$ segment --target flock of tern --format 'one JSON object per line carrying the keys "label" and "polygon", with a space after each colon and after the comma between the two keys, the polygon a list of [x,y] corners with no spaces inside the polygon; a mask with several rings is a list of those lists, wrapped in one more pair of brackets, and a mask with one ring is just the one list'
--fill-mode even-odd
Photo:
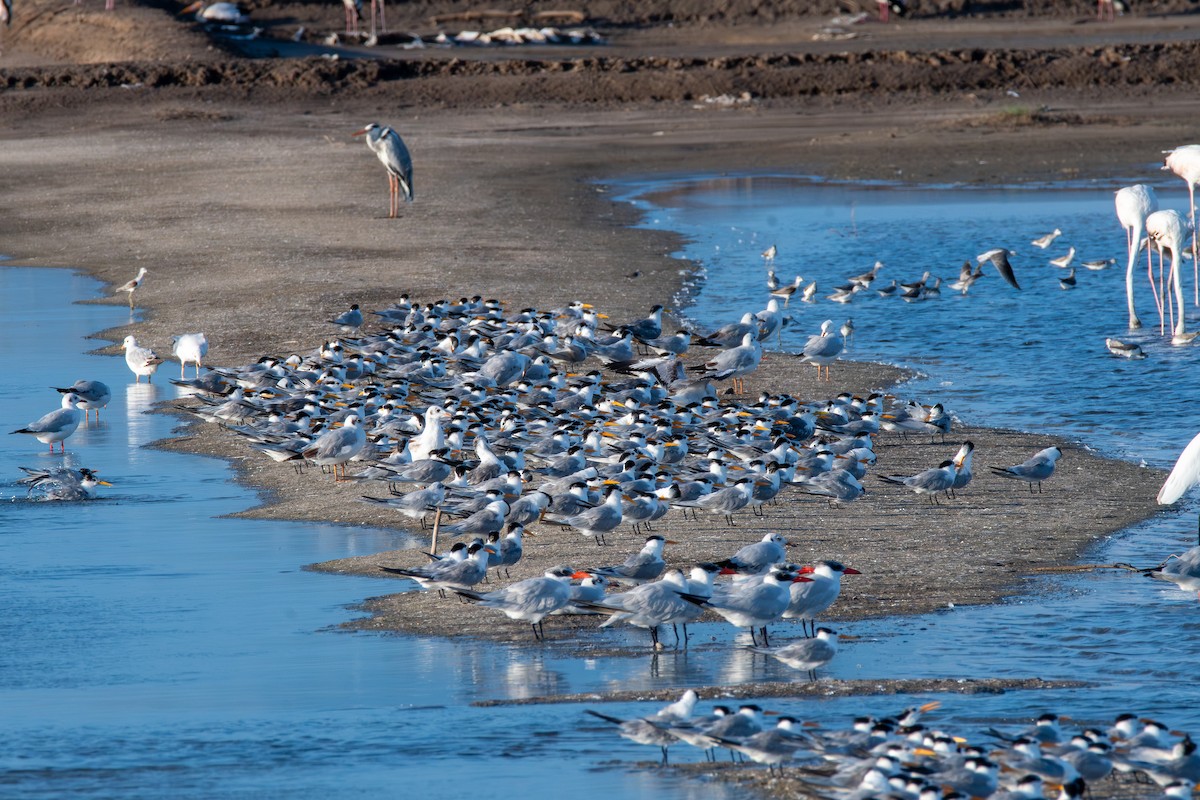
{"label": "flock of tern", "polygon": [[[528,308],[509,313],[499,302],[476,298],[420,304],[407,299],[370,315],[381,323],[370,333],[357,305],[329,321],[342,335],[309,352],[172,381],[190,390],[195,404],[179,407],[224,427],[273,461],[332,469],[335,480],[369,490],[362,499],[424,525],[432,518],[437,535],[466,539],[426,563],[385,568],[428,589],[452,593],[531,625],[539,638],[548,615],[583,612],[646,629],[657,648],[660,628],[671,625],[681,646],[687,647],[687,624],[709,611],[750,632],[755,645],[770,649],[767,626],[786,618],[812,622],[836,600],[841,577],[856,571],[832,559],[810,566],[789,563],[784,537],[770,533],[718,562],[669,568],[662,554],[668,540],[654,532],[624,563],[583,566],[552,565],[542,574],[485,593],[478,589],[491,570],[507,570],[523,558],[528,527],[558,525],[604,545],[625,529],[645,537],[669,515],[710,514],[731,524],[746,510],[758,515],[786,489],[834,503],[854,502],[868,491],[862,482],[874,458],[877,433],[947,435],[953,420],[941,406],[843,394],[822,403],[763,393],[754,400],[730,399],[717,385],[747,378],[761,361],[762,342],[779,330],[781,307],[773,296],[764,309],[710,332],[663,334],[663,307],[620,325],[581,301],[545,311]],[[884,476],[932,500],[968,486],[974,446],[968,441],[939,467],[910,476]],[[762,652],[810,672],[836,653],[836,639],[814,628],[809,639]],[[1054,447],[1000,473],[1033,485],[1048,477],[1060,452]],[[837,355],[821,345],[829,339],[843,345],[845,334],[828,320],[797,357],[825,368]],[[694,347],[707,355],[683,361]]]}
{"label": "flock of tern", "polygon": [[885,718],[859,717],[845,730],[827,730],[789,715],[780,715],[776,724],[767,726],[763,717],[776,714],[755,704],[715,705],[709,713],[697,713],[698,694],[690,689],[677,701],[643,718],[623,719],[590,709],[586,713],[616,726],[619,735],[636,743],[660,748],[662,764],[668,763],[669,748],[682,743],[704,751],[707,760],[715,760],[719,749],[783,773],[784,765],[793,765],[792,775],[801,783],[804,795],[840,800],[878,798],[913,800],[943,800],[947,798],[1002,798],[1006,800],[1040,800],[1048,796],[1073,799],[1091,795],[1089,787],[1113,775],[1132,775],[1157,785],[1162,796],[1187,800],[1200,778],[1200,754],[1189,734],[1170,730],[1154,720],[1123,712],[1106,730],[1092,727],[1070,732],[1061,723],[1067,718],[1046,712],[1025,728],[1016,731],[984,730],[973,740],[922,723],[922,717],[940,706],[934,701]]}
{"label": "flock of tern", "polygon": [[[722,560],[672,568],[664,555],[671,541],[653,530],[669,514],[714,514],[733,526],[740,512],[760,514],[786,489],[840,504],[860,499],[878,433],[947,435],[953,422],[944,408],[875,394],[807,403],[785,393],[740,400],[770,338],[779,334],[789,300],[814,301],[817,284],[781,283],[771,270],[766,307],[708,333],[663,331],[663,308],[655,305],[645,318],[614,326],[588,303],[513,312],[480,297],[420,304],[407,298],[373,314],[379,324],[373,332],[357,304],[329,321],[340,333],[312,352],[200,373],[209,342],[201,332],[172,338],[181,379],[196,404],[180,408],[224,427],[271,460],[333,471],[334,479],[387,493],[361,498],[447,536],[473,537],[419,565],[384,567],[385,571],[529,624],[541,639],[544,619],[557,613],[588,614],[648,630],[654,648],[664,647],[659,631],[671,625],[678,646],[688,647],[687,625],[708,611],[751,633],[752,651],[814,677],[838,653],[837,633],[815,623],[839,596],[842,577],[858,571],[832,559],[805,566],[789,562],[784,536],[770,532]],[[1114,770],[1145,773],[1173,796],[1186,797],[1200,776],[1200,759],[1190,738],[1173,739],[1155,723],[1123,717],[1108,734],[1090,730],[1067,738],[1052,715],[990,752],[916,723],[921,708],[901,720],[857,722],[850,732],[820,733],[787,716],[768,730],[756,705],[695,716],[696,694],[692,692],[656,714],[632,721],[594,714],[617,725],[622,736],[663,750],[681,741],[704,749],[723,748],[769,766],[798,763],[812,792],[827,797],[1010,797],[1035,800],[1052,784],[1070,798]],[[527,527],[572,529],[600,545],[628,526],[645,544],[621,563],[548,567],[543,574],[483,592],[478,585],[521,562]],[[17,430],[55,449],[112,398],[107,385],[83,380],[62,389],[62,407]],[[1141,246],[1141,230],[1173,258],[1171,280],[1176,289],[1186,224],[1166,225],[1150,211],[1126,225],[1128,205],[1153,206],[1153,191],[1135,186],[1118,194],[1118,214],[1130,237],[1130,273]],[[877,476],[935,504],[971,483],[974,445],[966,441],[952,457],[916,474]],[[40,500],[87,500],[106,483],[91,468],[25,470],[21,483]],[[397,215],[400,195],[412,200],[412,162],[394,131],[373,123],[359,132],[388,168],[391,216]],[[826,320],[796,355],[827,378],[854,326]],[[1042,488],[1063,453],[1051,446],[1010,467],[990,467],[992,474]],[[1005,249],[992,249],[966,264],[952,288],[965,294],[989,264],[1015,289],[1021,289]],[[1200,594],[1199,546],[1165,562],[1147,573]],[[1200,444],[1192,442],[1158,499],[1169,504],[1200,479]],[[122,345],[135,382],[153,377],[163,359],[129,335]],[[942,280],[926,273],[919,281],[875,290],[911,302],[939,294]],[[872,286],[883,266],[879,262],[828,296],[843,304]],[[772,647],[766,626],[789,618],[802,621],[804,638]],[[1127,358],[1140,357],[1135,347],[1110,339],[1108,349]],[[117,290],[132,296],[147,276],[145,268]],[[1050,263],[1066,270],[1076,255],[1074,247]],[[1063,232],[1057,229],[1032,244],[1048,249]],[[779,252],[773,245],[762,256],[772,266]],[[693,348],[706,349],[704,358],[684,361]]]}

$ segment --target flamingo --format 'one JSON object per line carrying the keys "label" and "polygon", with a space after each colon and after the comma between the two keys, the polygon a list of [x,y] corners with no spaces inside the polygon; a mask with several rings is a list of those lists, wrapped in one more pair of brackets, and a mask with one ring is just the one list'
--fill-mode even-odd
{"label": "flamingo", "polygon": [[[386,25],[384,12],[385,0],[371,0],[371,38],[375,39],[378,33],[386,33]],[[376,19],[378,19],[378,32],[376,26]]]}
{"label": "flamingo", "polygon": [[345,14],[346,30],[347,35],[357,36],[359,32],[358,24],[361,17],[362,9],[361,0],[343,0]]}
{"label": "flamingo", "polygon": [[1157,495],[1157,503],[1161,505],[1168,505],[1172,504],[1182,497],[1185,492],[1200,482],[1200,434],[1198,434],[1189,443],[1180,454],[1174,467]]}
{"label": "flamingo", "polygon": [[[1146,218],[1158,210],[1158,202],[1152,187],[1141,184],[1119,189],[1115,197],[1116,214],[1127,235],[1128,260],[1126,278],[1126,287],[1130,329],[1137,329],[1141,327],[1141,323],[1135,311],[1134,301],[1133,270],[1145,229]],[[1161,276],[1160,284],[1155,291],[1155,302],[1160,318],[1160,330],[1164,322],[1161,299]],[[1156,287],[1152,271],[1149,248],[1147,252],[1148,273],[1151,286]]]}
{"label": "flamingo", "polygon": [[[1164,169],[1169,170],[1187,182],[1190,202],[1190,219],[1192,227],[1192,251],[1195,258],[1197,247],[1195,225],[1196,221],[1195,188],[1200,181],[1200,145],[1192,144],[1178,147],[1171,151],[1163,151],[1166,155]],[[1198,282],[1195,288],[1194,304],[1200,305],[1200,265],[1194,261],[1194,277]]]}
{"label": "flamingo", "polygon": [[1185,329],[1181,272],[1183,248],[1186,240],[1189,224],[1187,219],[1182,213],[1175,210],[1162,210],[1150,214],[1146,220],[1146,231],[1158,250],[1161,262],[1164,249],[1170,248],[1171,254],[1171,266],[1170,279],[1173,283],[1176,303],[1179,309],[1179,318],[1173,325],[1173,344],[1187,344],[1196,334],[1188,335]]}

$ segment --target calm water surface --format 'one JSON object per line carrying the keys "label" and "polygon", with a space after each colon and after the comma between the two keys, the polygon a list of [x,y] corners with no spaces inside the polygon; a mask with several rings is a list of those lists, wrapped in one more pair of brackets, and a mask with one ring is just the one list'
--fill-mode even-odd
{"label": "calm water surface", "polygon": [[[1167,468],[1200,426],[1200,386],[1194,379],[1200,348],[1174,348],[1158,336],[1158,318],[1142,267],[1137,274],[1137,307],[1145,328],[1128,331],[1124,287],[1125,237],[1113,211],[1113,192],[1122,185],[1159,180],[1151,166],[1143,176],[1110,186],[997,190],[846,185],[770,176],[646,183],[621,186],[624,197],[645,210],[645,226],[680,232],[687,242],[680,254],[700,265],[677,303],[696,328],[707,330],[765,306],[767,266],[760,254],[773,243],[780,250],[773,267],[783,283],[798,274],[821,287],[816,304],[791,302],[781,345],[798,350],[824,319],[854,319],[856,331],[846,355],[908,366],[922,375],[902,387],[904,395],[943,403],[965,422],[1062,434],[1104,453]],[[882,674],[1041,676],[1093,680],[1098,686],[1086,691],[947,701],[946,714],[975,715],[1029,713],[1029,703],[1105,720],[1124,710],[1150,711],[1195,730],[1200,722],[1200,702],[1190,672],[1200,655],[1196,634],[1200,607],[1188,593],[1135,575],[1107,573],[1031,582],[1032,595],[997,608],[958,609],[926,617],[852,626],[865,638],[836,669],[873,677]],[[846,305],[827,300],[833,287],[883,261],[878,283],[917,281],[925,270],[953,281],[963,261],[994,247],[1008,248],[1022,292],[1011,289],[990,268],[965,297],[944,286],[941,298],[910,304],[868,290]],[[1089,559],[1151,564],[1196,542],[1196,515],[1189,510],[1165,513],[1097,547]],[[1134,362],[1114,358],[1103,345],[1108,336],[1139,343],[1149,358]],[[1078,288],[1063,292],[1058,281],[1067,272],[1048,263],[1075,246]],[[1157,186],[1161,207],[1187,210],[1189,200],[1181,182]],[[1057,227],[1065,233],[1045,251],[1029,243]],[[1119,262],[1104,271],[1086,270],[1081,261],[1108,258]],[[1189,328],[1197,326],[1187,281]],[[853,562],[852,553],[831,555]]]}
{"label": "calm water surface", "polygon": [[[144,444],[167,436],[178,423],[170,416],[145,413],[154,402],[177,396],[165,379],[176,367],[164,364],[152,385],[135,386],[122,359],[82,354],[98,344],[87,335],[128,320],[125,308],[71,303],[97,294],[97,282],[67,271],[0,268],[0,310],[7,329],[0,341],[0,416],[12,430],[59,405],[59,395],[47,388],[83,377],[105,381],[115,393],[100,422],[70,438],[65,459],[26,436],[0,436],[0,725],[6,745],[0,755],[0,795],[7,797],[392,797],[398,782],[429,797],[478,796],[560,797],[563,786],[583,782],[615,797],[636,797],[649,791],[680,799],[693,791],[655,776],[621,770],[592,771],[597,760],[610,756],[610,739],[570,730],[580,712],[470,708],[475,700],[658,683],[647,664],[630,660],[605,667],[529,648],[334,632],[330,627],[356,616],[346,606],[403,584],[304,572],[301,565],[407,545],[403,536],[384,530],[218,518],[255,504],[255,495],[232,484],[229,467],[218,461],[146,448]],[[82,504],[24,503],[18,466],[49,467],[65,463],[94,468],[115,485],[98,501]]]}
{"label": "calm water surface", "polygon": [[[589,722],[578,706],[479,709],[471,701],[558,693],[796,678],[792,672],[733,648],[729,626],[701,625],[693,652],[603,660],[576,658],[564,647],[514,647],[337,632],[354,603],[404,584],[304,572],[303,564],[414,544],[392,531],[218,518],[255,503],[221,462],[145,448],[179,423],[172,417],[145,413],[153,403],[175,397],[168,363],[150,387],[134,385],[121,359],[85,355],[88,334],[129,320],[126,309],[72,302],[96,295],[96,282],[66,271],[0,268],[0,304],[9,328],[0,342],[0,416],[15,428],[55,407],[59,396],[46,388],[86,377],[106,381],[115,393],[102,422],[70,439],[66,462],[95,468],[115,484],[98,503],[64,505],[22,503],[17,467],[62,464],[26,437],[0,436],[0,517],[0,727],[10,745],[0,756],[0,795],[26,797],[355,797],[403,786],[431,797],[559,796],[568,784],[618,797],[720,797],[718,788],[626,766],[654,755]],[[1199,424],[1188,413],[1191,388],[1183,377],[1199,351],[1158,346],[1148,331],[1137,337],[1151,357],[1135,365],[1108,358],[1102,338],[1125,333],[1121,271],[1080,272],[1080,289],[1062,294],[1046,254],[1022,244],[1058,226],[1086,259],[1120,255],[1124,239],[1112,216],[1110,190],[1065,193],[902,192],[748,180],[628,187],[646,203],[650,223],[684,232],[705,275],[687,310],[702,327],[729,320],[729,308],[756,310],[766,301],[761,249],[778,243],[777,271],[785,281],[797,272],[826,286],[884,260],[883,278],[913,279],[927,268],[951,278],[961,260],[994,245],[1012,247],[1024,292],[1017,294],[989,274],[967,296],[911,305],[866,299],[847,306],[794,306],[784,345],[799,343],[826,318],[854,317],[858,330],[851,354],[917,366],[928,376],[905,389],[925,399],[941,399],[970,422],[1061,432],[1125,457],[1166,465]],[[1103,722],[1128,707],[1200,731],[1200,707],[1189,676],[1199,658],[1197,603],[1181,591],[1134,576],[1101,574],[1034,582],[1029,596],[996,608],[962,608],[911,619],[842,626],[858,637],[824,674],[839,678],[948,676],[1078,677],[1096,682],[1086,690],[945,698],[939,721],[949,726],[1028,718],[1044,707]],[[1150,563],[1191,542],[1194,517],[1172,513],[1115,538],[1095,558]],[[836,726],[857,713],[895,711],[913,697],[771,704]],[[644,632],[604,631],[595,640],[643,642]],[[638,704],[614,704],[618,716],[644,712]],[[1155,311],[1145,296],[1141,316],[1148,325]],[[1146,403],[1149,396],[1185,401]]]}

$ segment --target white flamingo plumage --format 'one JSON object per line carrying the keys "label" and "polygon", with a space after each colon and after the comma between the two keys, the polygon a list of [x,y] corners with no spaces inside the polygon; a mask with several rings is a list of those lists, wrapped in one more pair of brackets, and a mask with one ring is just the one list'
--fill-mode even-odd
{"label": "white flamingo plumage", "polygon": [[1158,250],[1161,262],[1164,249],[1171,249],[1171,270],[1169,280],[1173,284],[1175,301],[1179,312],[1178,320],[1173,322],[1173,344],[1184,344],[1191,340],[1186,332],[1181,272],[1182,262],[1182,253],[1185,246],[1189,224],[1187,218],[1180,212],[1172,209],[1159,211],[1149,215],[1146,220],[1146,231]]}
{"label": "white flamingo plumage", "polygon": [[[1200,144],[1191,144],[1178,147],[1170,151],[1163,151],[1166,155],[1164,169],[1171,171],[1186,182],[1188,186],[1190,205],[1190,220],[1192,228],[1192,251],[1195,258],[1197,247],[1195,228],[1196,220],[1195,187],[1200,181]],[[1200,305],[1200,263],[1194,262],[1194,277],[1197,281],[1194,294],[1194,305]]]}
{"label": "white flamingo plumage", "polygon": [[[1158,200],[1152,188],[1141,184],[1118,189],[1115,198],[1116,214],[1127,235],[1128,259],[1126,277],[1126,288],[1130,330],[1142,327],[1135,310],[1134,299],[1133,270],[1145,229],[1145,222],[1147,217],[1158,210]],[[1156,288],[1152,271],[1149,248],[1147,254],[1148,273],[1160,319],[1160,329],[1164,322],[1163,311],[1160,296],[1162,291],[1160,274],[1160,284]]]}

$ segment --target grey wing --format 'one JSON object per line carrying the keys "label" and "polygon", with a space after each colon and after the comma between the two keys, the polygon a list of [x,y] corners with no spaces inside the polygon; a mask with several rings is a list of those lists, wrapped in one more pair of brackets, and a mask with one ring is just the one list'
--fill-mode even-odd
{"label": "grey wing", "polygon": [[660,619],[667,619],[674,615],[687,610],[686,606],[692,605],[680,597],[678,593],[664,586],[656,584],[648,584],[645,591],[636,591],[628,593],[630,597],[622,604],[627,610],[651,620]]}
{"label": "grey wing", "polygon": [[944,480],[945,472],[939,468],[933,468],[921,472],[909,478],[905,481],[910,487],[915,488],[928,489],[934,487],[940,487]]}
{"label": "grey wing", "polygon": [[337,456],[340,452],[349,445],[350,437],[350,431],[344,428],[328,432],[319,438],[315,444],[316,457],[325,458]]}
{"label": "grey wing", "polygon": [[41,433],[61,431],[75,421],[75,412],[71,409],[64,408],[48,413],[35,422],[29,424],[26,428],[31,431]]}
{"label": "grey wing", "polygon": [[752,353],[745,349],[739,348],[727,350],[721,353],[709,363],[711,370],[720,378],[730,372],[735,372],[749,366],[752,362]]}
{"label": "grey wing", "polygon": [[415,197],[413,181],[413,167],[410,153],[400,136],[393,130],[389,130],[389,134],[382,138],[379,152],[380,156],[388,171],[400,180],[407,201],[412,201]]}
{"label": "grey wing", "polygon": [[984,260],[989,260],[997,270],[1003,279],[1016,289],[1020,290],[1020,287],[1015,277],[1011,264],[1009,263],[1006,250],[1001,249],[994,249],[980,256],[979,259]]}
{"label": "grey wing", "polygon": [[569,600],[569,586],[558,581],[543,578],[520,582],[511,586],[506,593],[505,603],[531,611],[548,613],[561,607]]}
{"label": "grey wing", "polygon": [[835,337],[821,335],[811,338],[804,348],[803,355],[809,357],[825,357],[836,355],[839,350],[838,343]]}

